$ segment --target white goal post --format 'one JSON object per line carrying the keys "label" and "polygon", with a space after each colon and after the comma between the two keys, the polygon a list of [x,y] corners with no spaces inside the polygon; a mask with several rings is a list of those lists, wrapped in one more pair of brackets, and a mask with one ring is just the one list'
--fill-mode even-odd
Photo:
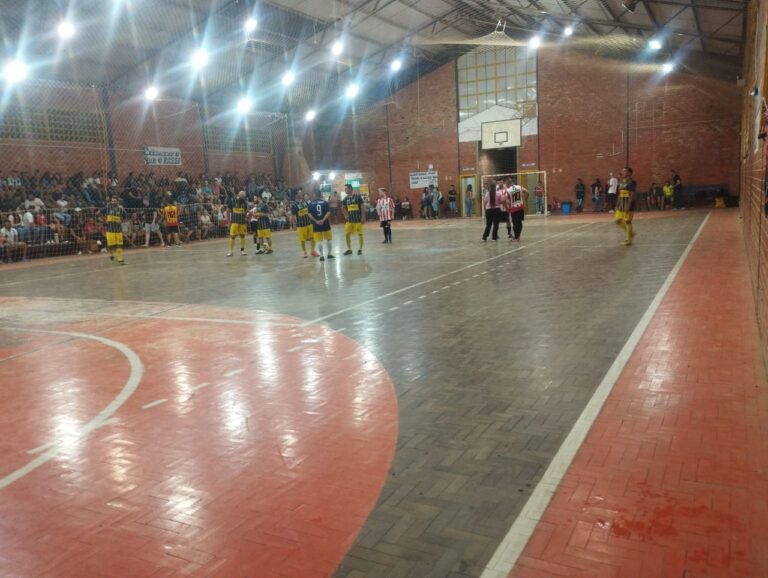
{"label": "white goal post", "polygon": [[545,217],[549,215],[549,200],[547,182],[547,175],[546,171],[521,171],[523,172],[483,175],[481,177],[481,194],[484,194],[490,184],[493,182],[503,181],[509,178],[526,189],[529,193],[527,204],[526,214],[536,214],[537,210],[534,190],[539,181],[542,185],[544,190],[543,201],[543,214]]}

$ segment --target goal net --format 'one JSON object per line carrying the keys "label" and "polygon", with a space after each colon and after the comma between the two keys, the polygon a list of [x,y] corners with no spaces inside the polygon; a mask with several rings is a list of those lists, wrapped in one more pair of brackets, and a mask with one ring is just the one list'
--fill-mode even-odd
{"label": "goal net", "polygon": [[[548,195],[547,182],[547,175],[546,171],[526,171],[522,172],[484,175],[481,178],[481,185],[483,193],[489,188],[490,184],[494,183],[505,182],[508,178],[528,191],[526,203],[526,214],[542,214],[546,216],[550,214],[551,210],[558,208],[552,204],[558,202]],[[537,185],[541,185],[541,197],[537,196],[536,189]]]}

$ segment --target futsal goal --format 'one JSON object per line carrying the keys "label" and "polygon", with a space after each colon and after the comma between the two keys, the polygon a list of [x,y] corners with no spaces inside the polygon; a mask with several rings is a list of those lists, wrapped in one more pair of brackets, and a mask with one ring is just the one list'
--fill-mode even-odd
{"label": "futsal goal", "polygon": [[[526,204],[526,214],[542,214],[546,216],[550,214],[550,209],[558,207],[550,207],[553,203],[557,204],[556,200],[548,195],[547,179],[547,175],[546,171],[522,171],[524,172],[483,175],[481,178],[481,185],[482,195],[487,190],[491,183],[496,183],[510,179],[516,184],[521,186],[528,191],[528,196]],[[535,190],[538,184],[542,184],[543,190],[542,202],[537,203]]]}

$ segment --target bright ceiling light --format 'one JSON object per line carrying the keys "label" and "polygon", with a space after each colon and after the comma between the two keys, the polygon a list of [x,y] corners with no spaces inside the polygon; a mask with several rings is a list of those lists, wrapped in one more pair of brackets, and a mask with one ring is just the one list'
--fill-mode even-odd
{"label": "bright ceiling light", "polygon": [[343,49],[343,45],[341,41],[336,41],[332,46],[331,50],[334,56],[338,56],[342,53]]}
{"label": "bright ceiling light", "polygon": [[314,110],[308,110],[305,116],[305,119],[310,122],[313,121],[316,117],[316,111]]}
{"label": "bright ceiling light", "polygon": [[541,45],[542,39],[540,35],[536,35],[532,37],[531,37],[528,44],[530,49],[536,49],[540,47]]}
{"label": "bright ceiling light", "polygon": [[662,71],[665,75],[666,74],[670,73],[674,68],[674,64],[671,62],[667,62],[662,65]]}
{"label": "bright ceiling light", "polygon": [[399,71],[402,67],[402,63],[401,59],[398,58],[393,61],[390,65],[391,71],[395,72]]}
{"label": "bright ceiling light", "polygon": [[285,72],[282,78],[282,82],[284,86],[290,86],[295,80],[295,75],[292,71],[288,71],[286,72]]}
{"label": "bright ceiling light", "polygon": [[252,100],[246,96],[241,98],[238,102],[237,107],[237,111],[241,114],[246,114],[251,110],[252,106]]}
{"label": "bright ceiling light", "polygon": [[205,50],[201,48],[196,50],[193,54],[191,61],[192,65],[195,69],[199,70],[205,67],[208,63],[209,59],[209,55]]}
{"label": "bright ceiling light", "polygon": [[319,173],[317,172],[313,172],[312,175],[312,177],[314,181],[318,181],[320,177]]}
{"label": "bright ceiling light", "polygon": [[649,43],[648,45],[651,50],[656,51],[660,50],[662,48],[662,44],[660,40],[656,39],[652,39]]}
{"label": "bright ceiling light", "polygon": [[158,90],[155,86],[151,85],[145,90],[144,95],[147,100],[152,101],[157,99],[159,95],[159,91]]}
{"label": "bright ceiling light", "polygon": [[251,32],[255,31],[258,25],[258,23],[256,19],[252,17],[250,17],[246,20],[245,24],[245,28],[246,32]]}
{"label": "bright ceiling light", "polygon": [[57,30],[59,37],[66,40],[72,38],[75,34],[75,28],[73,24],[67,20],[63,20],[58,24]]}
{"label": "bright ceiling light", "polygon": [[329,178],[330,180],[334,180],[336,178],[336,174],[335,172],[331,172],[330,174],[329,172]]}
{"label": "bright ceiling light", "polygon": [[564,30],[563,32],[564,36],[569,37],[572,35],[574,30],[572,26],[567,26]]}
{"label": "bright ceiling light", "polygon": [[359,86],[355,83],[353,83],[348,86],[346,90],[346,97],[352,99],[358,96],[359,92]]}
{"label": "bright ceiling light", "polygon": [[18,83],[21,82],[27,78],[27,69],[25,64],[21,61],[17,59],[14,59],[7,62],[3,69],[3,79],[10,84]]}

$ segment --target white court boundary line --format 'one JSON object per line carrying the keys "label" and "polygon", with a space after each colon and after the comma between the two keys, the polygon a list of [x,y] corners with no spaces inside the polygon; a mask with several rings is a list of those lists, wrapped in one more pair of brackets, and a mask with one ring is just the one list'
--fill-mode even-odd
{"label": "white court boundary line", "polygon": [[[63,335],[76,338],[92,340],[117,350],[127,358],[130,366],[130,374],[128,380],[119,393],[113,400],[82,428],[75,439],[82,439],[92,432],[106,425],[112,416],[132,395],[136,390],[143,376],[144,368],[138,355],[126,345],[120,342],[92,334],[74,332],[41,330],[15,327],[2,327],[3,330],[29,332],[56,335]],[[45,449],[43,453],[25,465],[0,479],[0,489],[7,487],[46,463],[57,456],[65,445],[60,442],[56,441],[34,449],[38,451]]]}
{"label": "white court boundary line", "polygon": [[619,377],[642,337],[710,217],[711,211],[704,219],[684,251],[660,288],[567,436],[510,529],[500,544],[481,575],[481,578],[506,578],[512,570],[530,538],[577,452],[590,430]]}
{"label": "white court boundary line", "polygon": [[521,245],[492,257],[471,263],[471,264],[410,285],[387,293],[382,295],[359,303],[315,319],[301,324],[302,327],[313,325],[342,314],[368,305],[390,297],[430,283],[504,257],[522,250],[574,232],[597,223],[597,221],[584,224],[544,238],[526,245]]}

